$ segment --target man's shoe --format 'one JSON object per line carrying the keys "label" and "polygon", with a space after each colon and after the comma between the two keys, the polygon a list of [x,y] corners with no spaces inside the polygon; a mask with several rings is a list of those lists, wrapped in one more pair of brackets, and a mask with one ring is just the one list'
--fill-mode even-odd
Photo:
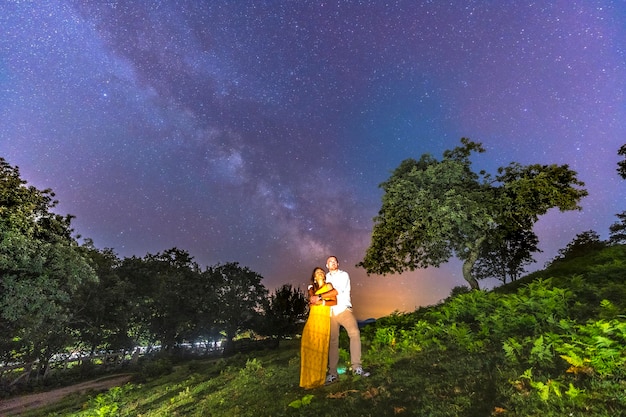
{"label": "man's shoe", "polygon": [[325,381],[325,385],[329,385],[334,383],[338,381],[338,376],[330,374],[328,374]]}
{"label": "man's shoe", "polygon": [[358,376],[366,377],[370,376],[370,374],[369,372],[365,372],[362,367],[358,367],[353,371],[353,375]]}

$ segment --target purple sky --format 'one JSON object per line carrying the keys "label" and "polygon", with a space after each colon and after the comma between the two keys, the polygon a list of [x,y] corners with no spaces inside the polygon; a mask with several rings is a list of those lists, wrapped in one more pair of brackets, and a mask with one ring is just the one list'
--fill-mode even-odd
{"label": "purple sky", "polygon": [[626,3],[619,1],[564,1],[542,2],[502,1],[168,1],[153,2],[13,1],[0,2],[0,156],[20,168],[23,178],[36,187],[54,189],[60,202],[57,212],[75,214],[74,229],[100,248],[112,248],[122,257],[160,252],[173,247],[186,250],[203,266],[235,261],[263,275],[269,291],[288,283],[304,288],[314,266],[323,266],[328,253],[338,255],[341,267],[352,275],[355,312],[359,318],[376,317],[438,302],[456,285],[464,285],[458,262],[398,276],[370,277],[354,266],[364,255],[382,194],[378,186],[403,159],[429,153],[438,158],[465,136],[482,143],[488,151],[473,158],[476,170],[484,168],[491,172],[511,162],[569,164],[590,191],[581,212],[549,212],[536,226],[542,251],[533,269],[540,267],[582,231],[595,230],[605,239],[616,214],[626,209],[626,182],[616,174],[619,147],[626,142]]}

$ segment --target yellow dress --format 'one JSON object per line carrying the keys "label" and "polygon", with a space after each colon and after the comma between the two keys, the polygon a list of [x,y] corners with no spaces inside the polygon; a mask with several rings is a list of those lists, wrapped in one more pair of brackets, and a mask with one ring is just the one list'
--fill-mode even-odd
{"label": "yellow dress", "polygon": [[[302,334],[301,345],[301,361],[300,386],[306,389],[310,389],[324,385],[325,381],[328,359],[328,354],[330,334],[330,307],[322,305],[311,305],[309,315]],[[326,292],[327,284],[315,293],[315,294]]]}

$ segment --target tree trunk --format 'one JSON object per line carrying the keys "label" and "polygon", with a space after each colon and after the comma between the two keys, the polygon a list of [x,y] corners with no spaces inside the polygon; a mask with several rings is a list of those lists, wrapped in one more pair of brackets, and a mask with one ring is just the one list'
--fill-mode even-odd
{"label": "tree trunk", "polygon": [[472,269],[475,262],[468,259],[468,260],[464,261],[462,268],[463,274],[464,279],[469,283],[471,289],[476,290],[480,290],[478,282],[472,275]]}
{"label": "tree trunk", "polygon": [[486,237],[482,237],[477,239],[473,247],[469,247],[469,255],[464,261],[462,268],[463,276],[465,280],[469,283],[471,289],[476,290],[480,290],[479,285],[477,281],[472,274],[473,267],[479,258],[481,245],[485,241]]}

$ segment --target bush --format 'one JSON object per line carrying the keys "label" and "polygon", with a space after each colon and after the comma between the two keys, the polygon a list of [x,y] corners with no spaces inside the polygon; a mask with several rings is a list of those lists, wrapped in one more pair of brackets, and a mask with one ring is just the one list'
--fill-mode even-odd
{"label": "bush", "polygon": [[148,359],[141,363],[138,378],[143,380],[153,378],[173,372],[173,364],[172,360],[168,357],[164,356]]}

